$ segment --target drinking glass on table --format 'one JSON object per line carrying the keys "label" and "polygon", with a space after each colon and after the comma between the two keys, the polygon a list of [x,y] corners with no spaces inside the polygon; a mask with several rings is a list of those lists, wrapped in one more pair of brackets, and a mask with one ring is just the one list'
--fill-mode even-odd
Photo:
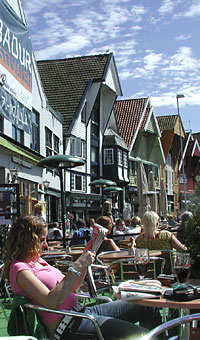
{"label": "drinking glass on table", "polygon": [[183,253],[177,252],[175,253],[175,257],[174,264],[175,274],[179,283],[183,283],[187,282],[188,279],[190,274],[190,254],[188,253]]}
{"label": "drinking glass on table", "polygon": [[135,250],[135,257],[134,261],[138,275],[139,275],[140,280],[144,279],[145,276],[147,272],[150,261],[149,253],[149,249],[137,248]]}

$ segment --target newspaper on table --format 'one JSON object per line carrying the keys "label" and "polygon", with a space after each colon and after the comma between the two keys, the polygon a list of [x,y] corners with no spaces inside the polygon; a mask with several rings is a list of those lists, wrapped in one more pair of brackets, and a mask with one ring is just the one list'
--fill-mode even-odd
{"label": "newspaper on table", "polygon": [[[88,250],[94,251],[96,252],[98,250],[102,243],[104,239],[104,238],[108,233],[108,229],[107,229],[100,225],[96,223],[95,224],[93,228],[93,231],[91,239],[90,247]],[[88,276],[87,277],[88,281],[88,285],[90,294],[92,297],[96,297],[97,296],[95,283],[94,280],[91,266],[88,266],[87,272]]]}
{"label": "newspaper on table", "polygon": [[113,289],[114,293],[118,295],[123,300],[127,300],[125,301],[132,300],[137,300],[151,298],[159,298],[163,293],[163,289],[159,281],[157,280],[144,280],[141,282],[139,281],[129,280],[124,282],[123,282],[118,286],[113,286]]}

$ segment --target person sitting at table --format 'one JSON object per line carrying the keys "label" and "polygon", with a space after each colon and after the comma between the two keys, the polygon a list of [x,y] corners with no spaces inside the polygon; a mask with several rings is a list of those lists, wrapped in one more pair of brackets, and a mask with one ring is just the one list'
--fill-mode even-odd
{"label": "person sitting at table", "polygon": [[[104,240],[101,245],[99,249],[98,248],[98,253],[106,251],[119,251],[120,249],[116,244],[114,240],[110,238],[106,237],[105,236]],[[96,223],[108,229],[108,234],[106,235],[109,235],[112,229],[113,225],[112,221],[109,216],[98,216]]]}
{"label": "person sitting at table", "polygon": [[134,216],[134,218],[133,216],[131,220],[131,224],[128,229],[127,227],[125,230],[125,233],[130,234],[135,238],[140,234],[141,230],[141,218],[138,216]]}
{"label": "person sitting at table", "polygon": [[178,239],[169,231],[165,230],[159,230],[159,217],[157,213],[153,211],[146,211],[142,219],[143,231],[136,239],[136,246],[140,248],[147,248],[151,250],[162,250],[167,249],[169,250],[174,248],[179,251],[187,251],[187,247],[180,243]]}
{"label": "person sitting at table", "polygon": [[121,236],[116,238],[116,242],[117,242],[124,239],[125,229],[125,224],[123,219],[119,218],[118,218],[115,223],[115,227],[113,233],[113,235],[119,235],[117,236],[121,235]]}
{"label": "person sitting at table", "polygon": [[92,230],[87,226],[85,221],[83,219],[79,219],[76,223],[76,227],[77,229],[73,234],[72,239],[69,246],[81,244],[81,245],[85,245],[90,239],[92,234]]}
{"label": "person sitting at table", "polygon": [[50,240],[61,240],[63,236],[62,230],[60,229],[59,224],[58,222],[54,222],[51,224],[49,224],[49,227],[47,239]]}
{"label": "person sitting at table", "polygon": [[[95,258],[95,253],[87,250],[69,267],[66,275],[64,275],[56,268],[51,266],[41,257],[42,253],[42,247],[46,243],[47,231],[46,223],[41,219],[35,216],[29,215],[18,217],[13,224],[8,234],[4,250],[5,277],[9,279],[13,293],[23,296],[29,299],[31,303],[40,305],[51,309],[78,310],[80,306],[74,293],[79,287],[85,275],[88,266],[94,262]],[[120,300],[117,300],[112,302],[95,305],[91,307],[82,307],[81,312],[85,312],[94,315],[101,329],[104,339],[138,339],[146,330],[132,323],[139,322],[142,327],[150,329],[162,323],[161,318],[158,308],[144,307]],[[93,324],[88,319],[81,319],[80,323],[75,322],[76,318],[73,316],[69,323],[68,317],[63,317],[58,314],[43,312],[38,312],[41,321],[45,327],[48,337],[52,339],[63,340],[71,338],[70,331],[88,334],[88,333],[95,334],[95,330]]]}

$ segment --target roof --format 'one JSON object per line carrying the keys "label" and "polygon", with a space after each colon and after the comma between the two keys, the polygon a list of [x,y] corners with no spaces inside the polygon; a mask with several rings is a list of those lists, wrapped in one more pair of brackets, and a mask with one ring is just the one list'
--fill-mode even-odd
{"label": "roof", "polygon": [[176,122],[178,118],[178,115],[168,115],[166,116],[158,116],[156,117],[158,122],[159,127],[161,132],[163,131],[174,130]]}
{"label": "roof", "polygon": [[123,139],[115,132],[110,128],[109,128],[107,129],[106,130],[104,136],[104,140],[103,142],[104,146],[109,145],[117,145],[127,150],[127,147],[124,141],[124,139]]}
{"label": "roof", "polygon": [[136,99],[120,100],[115,102],[114,107],[118,125],[120,134],[123,139],[124,139],[127,146],[128,147],[129,147],[133,138],[135,132],[139,124],[141,124],[140,125],[139,129],[143,130],[146,121],[150,110],[150,106],[149,102],[148,105],[146,109],[144,116],[143,114],[144,110],[148,101],[148,98],[143,98],[141,99]]}
{"label": "roof", "polygon": [[200,132],[196,133],[192,133],[193,138],[198,140],[199,144],[200,142]]}
{"label": "roof", "polygon": [[63,125],[64,133],[67,132],[78,109],[88,84],[91,80],[100,82],[104,80],[108,64],[113,55],[112,52],[108,54],[105,54],[70,58],[66,59],[46,60],[38,61],[37,63],[43,87],[49,103],[54,110],[61,113],[63,116]]}

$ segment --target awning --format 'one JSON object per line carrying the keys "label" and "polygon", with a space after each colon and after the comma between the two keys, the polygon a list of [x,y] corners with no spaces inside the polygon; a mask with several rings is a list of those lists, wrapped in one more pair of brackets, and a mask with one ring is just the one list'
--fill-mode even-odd
{"label": "awning", "polygon": [[0,137],[0,146],[4,147],[6,149],[11,151],[12,152],[16,153],[18,155],[24,156],[26,158],[35,162],[37,162],[41,159],[40,158],[32,155],[24,150],[23,150],[17,146],[7,140],[1,136]]}

